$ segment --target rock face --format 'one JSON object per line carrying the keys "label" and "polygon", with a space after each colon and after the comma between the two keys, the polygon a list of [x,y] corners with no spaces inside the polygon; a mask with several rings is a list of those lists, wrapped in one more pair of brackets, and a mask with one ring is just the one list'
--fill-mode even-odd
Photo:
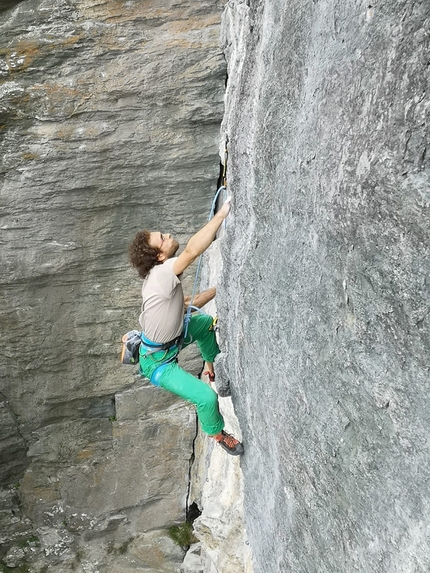
{"label": "rock face", "polygon": [[224,23],[224,43],[228,59],[227,113],[223,129],[229,140],[229,185],[235,199],[223,249],[224,268],[217,301],[233,396],[246,447],[243,461],[246,526],[253,551],[255,572],[424,572],[430,569],[429,518],[429,418],[426,400],[429,390],[429,248],[428,81],[429,77],[428,40],[430,9],[428,2],[312,2],[273,0],[247,3],[233,0],[227,5]]}
{"label": "rock face", "polygon": [[[199,433],[194,446],[195,460],[192,468],[189,501],[196,504],[201,510],[201,514],[194,522],[194,531],[201,544],[191,547],[180,573],[253,573],[251,550],[244,525],[243,502],[243,478],[240,458],[230,456],[210,439]],[[202,284],[203,288],[217,283],[222,271],[221,249],[224,239],[224,225],[219,232],[220,240],[215,241],[205,256],[206,264],[203,271]],[[230,397],[224,396],[219,399],[220,409],[225,421],[225,429],[241,440],[241,432],[232,401]],[[215,362],[217,380],[216,390],[221,382],[229,382],[221,378],[220,360],[224,357],[221,352]],[[216,299],[205,307],[205,311],[215,316],[217,312]]]}
{"label": "rock face", "polygon": [[[229,146],[228,182],[234,205],[222,240],[210,250],[207,284],[220,277],[217,300],[223,354],[219,370],[230,383],[232,397],[220,399],[228,430],[243,436],[245,455],[234,460],[201,435],[196,441],[194,411],[118,364],[117,351],[122,333],[137,326],[141,283],[127,266],[126,249],[136,229],[160,225],[183,240],[206,220],[219,171],[218,138],[226,70],[217,35],[222,2],[114,0],[6,0],[0,8],[1,288],[1,315],[0,482],[0,568],[56,573],[174,573],[303,573],[307,572],[424,573],[430,569],[428,460],[429,300],[428,36],[430,9],[427,1],[373,2],[337,1],[229,0],[223,16],[223,47],[229,65],[223,135]],[[184,520],[186,500],[196,502],[202,511],[194,526],[201,543],[193,545],[182,565],[183,551],[166,535],[166,526]],[[197,462],[190,469],[193,446]]]}
{"label": "rock face", "polygon": [[225,63],[219,44],[219,25],[222,2],[158,1],[28,0],[2,3],[0,21],[1,277],[1,341],[2,345],[0,421],[1,437],[1,559],[7,567],[32,565],[34,571],[84,572],[177,571],[183,553],[166,536],[165,527],[185,519],[185,504],[195,428],[194,410],[153,387],[118,362],[121,334],[138,326],[140,282],[127,263],[127,248],[137,229],[161,227],[183,240],[206,221],[219,172],[218,141],[223,109]]}

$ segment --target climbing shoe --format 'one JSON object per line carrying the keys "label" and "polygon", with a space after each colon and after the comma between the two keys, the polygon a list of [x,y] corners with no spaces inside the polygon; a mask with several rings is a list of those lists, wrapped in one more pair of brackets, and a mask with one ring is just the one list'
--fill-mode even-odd
{"label": "climbing shoe", "polygon": [[210,382],[214,382],[215,380],[215,373],[207,371],[203,372],[203,375],[207,375],[209,379]]}
{"label": "climbing shoe", "polygon": [[236,439],[231,435],[227,433],[222,430],[219,434],[212,436],[218,443],[218,444],[230,454],[235,456],[237,455],[241,455],[244,451],[243,445]]}

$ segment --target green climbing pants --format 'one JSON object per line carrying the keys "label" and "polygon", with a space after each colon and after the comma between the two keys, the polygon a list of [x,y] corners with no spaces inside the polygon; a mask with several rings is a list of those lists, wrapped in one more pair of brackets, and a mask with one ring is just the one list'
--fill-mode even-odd
{"label": "green climbing pants", "polygon": [[[198,418],[204,432],[210,435],[214,435],[220,432],[224,427],[224,421],[219,411],[217,394],[211,387],[184,370],[173,359],[164,369],[159,379],[160,386],[169,391],[192,403],[196,406]],[[212,329],[212,317],[208,315],[196,314],[190,318],[187,336],[183,344],[183,348],[194,342],[198,346],[203,359],[207,362],[213,362],[219,350],[215,335]],[[140,351],[140,372],[149,379],[157,367],[175,355],[176,350],[160,351],[144,357],[146,350],[142,345]]]}

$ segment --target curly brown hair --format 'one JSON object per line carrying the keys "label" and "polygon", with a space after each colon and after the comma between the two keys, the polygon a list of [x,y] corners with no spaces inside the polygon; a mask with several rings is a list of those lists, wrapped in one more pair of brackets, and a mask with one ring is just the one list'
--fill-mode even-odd
{"label": "curly brown hair", "polygon": [[150,234],[148,230],[138,231],[135,237],[129,248],[129,259],[131,263],[137,270],[140,277],[144,279],[155,265],[160,264],[158,257],[160,251],[158,248],[154,247],[149,244]]}

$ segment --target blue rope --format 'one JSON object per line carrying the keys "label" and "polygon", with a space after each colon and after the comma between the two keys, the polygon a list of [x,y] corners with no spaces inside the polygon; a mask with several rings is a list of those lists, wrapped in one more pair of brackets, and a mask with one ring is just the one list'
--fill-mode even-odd
{"label": "blue rope", "polygon": [[[203,254],[201,254],[198,263],[194,282],[193,289],[190,301],[190,305],[188,306],[187,311],[184,318],[184,339],[186,338],[188,331],[188,326],[191,318],[191,314],[192,310],[198,310],[202,315],[206,314],[200,309],[192,305],[195,294],[202,261]],[[217,191],[213,200],[211,210],[207,221],[210,221],[214,215],[216,204],[219,196],[222,191],[226,191],[226,186],[221,186]],[[225,226],[225,219],[224,224]]]}

